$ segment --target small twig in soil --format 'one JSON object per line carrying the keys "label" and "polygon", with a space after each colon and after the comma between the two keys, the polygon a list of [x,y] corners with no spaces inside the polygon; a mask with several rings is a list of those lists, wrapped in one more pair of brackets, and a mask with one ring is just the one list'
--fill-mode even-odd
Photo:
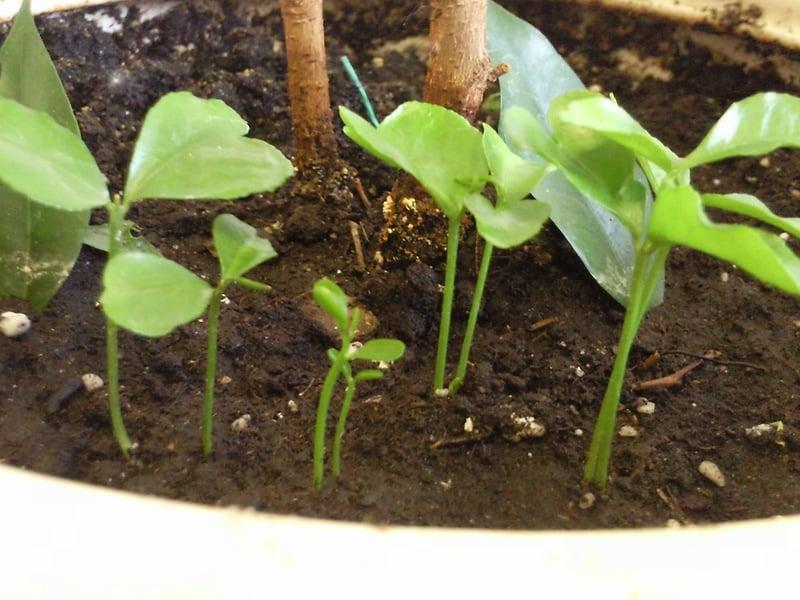
{"label": "small twig in soil", "polygon": [[359,198],[364,206],[364,207],[368,212],[372,207],[372,206],[366,194],[361,181],[359,177],[354,176],[353,180],[353,184],[357,194]]}
{"label": "small twig in soil", "polygon": [[531,325],[531,331],[534,332],[549,326],[558,322],[559,321],[558,317],[553,316],[548,318],[542,319],[536,322]]}
{"label": "small twig in soil", "polygon": [[684,377],[689,373],[699,367],[707,360],[712,360],[718,357],[721,353],[714,351],[710,351],[698,359],[669,375],[633,385],[633,389],[637,391],[657,389],[665,389],[682,385]]}
{"label": "small twig in soil", "polygon": [[438,449],[464,445],[475,443],[489,438],[493,434],[493,430],[487,430],[483,432],[475,432],[450,438],[445,438],[435,441],[430,447],[430,449]]}
{"label": "small twig in soil", "polygon": [[298,397],[302,397],[305,393],[307,393],[316,382],[316,378],[312,377],[305,389],[299,393],[298,392]]}
{"label": "small twig in soil", "polygon": [[366,272],[366,267],[358,224],[353,221],[349,221],[349,227],[355,250],[357,267],[362,272]]}
{"label": "small twig in soil", "polygon": [[667,351],[662,354],[665,355],[679,355],[691,357],[704,360],[725,366],[733,366],[753,369],[764,372],[769,372],[768,367],[742,361],[730,361],[718,359],[703,355],[681,351]]}
{"label": "small twig in soil", "polygon": [[652,369],[655,364],[662,358],[662,354],[657,351],[654,352],[644,360],[633,368],[636,370],[646,371]]}

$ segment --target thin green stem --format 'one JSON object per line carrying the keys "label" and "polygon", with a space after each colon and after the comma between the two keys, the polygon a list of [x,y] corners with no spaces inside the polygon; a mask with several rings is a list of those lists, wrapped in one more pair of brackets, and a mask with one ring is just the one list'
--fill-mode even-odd
{"label": "thin green stem", "polygon": [[[121,409],[119,387],[118,331],[118,327],[107,317],[106,322],[106,349],[108,392],[108,404],[113,433],[124,457],[128,458],[132,444],[125,427]],[[119,248],[119,241],[123,219],[128,206],[123,203],[119,204],[113,203],[108,207],[109,227],[109,260],[118,254]]]}
{"label": "thin green stem", "polygon": [[346,360],[346,353],[350,345],[350,341],[343,332],[342,346],[327,374],[320,392],[315,425],[313,455],[313,483],[316,490],[321,488],[324,476],[325,436],[327,420],[331,399],[335,386]]}
{"label": "thin green stem", "polygon": [[106,319],[106,340],[107,362],[108,396],[108,404],[113,433],[124,456],[128,458],[132,444],[125,428],[121,410],[119,391],[118,348],[118,328],[110,319]]}
{"label": "thin green stem", "polygon": [[463,383],[466,373],[473,340],[486,282],[493,251],[493,245],[486,241],[476,283],[464,338],[461,349],[456,374],[449,387],[449,392],[452,394],[458,391]]}
{"label": "thin green stem", "polygon": [[434,392],[444,388],[444,383],[450,325],[455,285],[457,258],[460,229],[460,216],[449,219],[445,281],[442,305],[436,362],[434,377]]}
{"label": "thin green stem", "polygon": [[226,285],[224,281],[214,291],[209,305],[208,324],[207,357],[206,366],[202,424],[202,446],[204,455],[209,456],[212,451],[212,445],[213,409],[216,378],[217,362],[218,328],[222,293]]}
{"label": "thin green stem", "polygon": [[341,448],[347,419],[352,401],[356,391],[356,382],[354,377],[345,375],[347,385],[345,395],[337,423],[334,439],[334,443],[332,453],[332,470],[335,478],[339,478],[341,470]]}
{"label": "thin green stem", "polygon": [[358,92],[367,113],[369,119],[372,125],[377,128],[380,125],[367,92],[362,83],[355,69],[347,56],[342,56],[341,61],[347,75],[348,76]]}
{"label": "thin green stem", "polygon": [[630,351],[635,339],[642,319],[646,311],[649,298],[645,293],[648,282],[653,280],[649,267],[652,266],[650,253],[639,250],[637,253],[628,305],[618,346],[618,351],[596,423],[584,472],[584,479],[605,490],[613,440],[617,413]]}

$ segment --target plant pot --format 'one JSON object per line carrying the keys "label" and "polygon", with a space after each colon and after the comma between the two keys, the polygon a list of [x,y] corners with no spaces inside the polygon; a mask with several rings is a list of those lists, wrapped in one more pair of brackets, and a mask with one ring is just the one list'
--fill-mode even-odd
{"label": "plant pot", "polygon": [[[1,592],[3,597],[116,598],[210,598],[257,597],[302,598],[339,589],[354,597],[405,597],[422,592],[426,596],[478,597],[493,594],[556,594],[565,597],[619,598],[738,597],[784,593],[789,584],[775,573],[791,572],[796,551],[800,549],[800,517],[681,528],[548,533],[375,526],[254,513],[236,509],[220,509],[118,492],[0,466],[0,535]],[[786,0],[764,1],[764,36],[800,46],[797,30],[800,14]],[[697,1],[678,4],[666,3],[679,18],[705,16]],[[58,3],[58,8],[90,4],[78,1]]]}

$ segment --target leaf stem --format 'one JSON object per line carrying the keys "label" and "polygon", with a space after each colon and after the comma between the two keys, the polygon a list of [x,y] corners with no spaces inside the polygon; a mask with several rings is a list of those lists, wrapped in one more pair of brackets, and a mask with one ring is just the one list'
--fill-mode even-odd
{"label": "leaf stem", "polygon": [[439,335],[434,377],[434,392],[444,388],[444,382],[451,317],[454,292],[460,229],[460,215],[449,219],[445,283],[442,304]]}
{"label": "leaf stem", "polygon": [[486,242],[485,244],[472,301],[464,339],[462,343],[459,360],[455,376],[449,387],[449,392],[452,394],[457,392],[463,383],[466,373],[468,362],[484,291],[493,252],[493,244]]}
{"label": "leaf stem", "polygon": [[206,363],[205,384],[202,419],[202,442],[203,454],[207,456],[211,454],[213,441],[212,437],[214,396],[216,379],[217,361],[218,328],[220,311],[221,299],[226,283],[224,282],[214,290],[209,306],[208,321],[207,359]]}
{"label": "leaf stem", "polygon": [[658,280],[647,267],[652,266],[650,254],[642,249],[638,250],[632,278],[628,305],[619,341],[617,354],[596,422],[584,471],[584,480],[596,484],[604,491],[607,483],[608,467],[610,460],[618,408],[630,351],[636,337],[642,319],[647,309],[649,298],[645,293],[649,282]]}
{"label": "leaf stem", "polygon": [[332,470],[335,478],[339,478],[341,470],[341,450],[345,427],[351,404],[356,391],[356,379],[345,369],[345,377],[347,385],[345,395],[337,423],[334,439],[334,443],[332,453]]}
{"label": "leaf stem", "polygon": [[347,332],[342,331],[342,346],[327,374],[320,392],[315,425],[313,455],[313,483],[317,491],[321,488],[324,476],[325,435],[327,420],[332,395],[336,383],[347,359],[346,353],[350,345],[350,339]]}

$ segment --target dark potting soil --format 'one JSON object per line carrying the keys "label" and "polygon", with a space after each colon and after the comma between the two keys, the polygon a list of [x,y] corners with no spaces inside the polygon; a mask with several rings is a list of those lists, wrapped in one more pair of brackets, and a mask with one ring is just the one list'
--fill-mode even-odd
{"label": "dark potting soil", "polygon": [[[437,328],[441,263],[376,264],[383,200],[396,174],[341,139],[342,156],[359,171],[371,208],[366,209],[350,186],[294,180],[278,192],[237,202],[147,202],[130,215],[163,253],[213,280],[217,265],[207,246],[213,216],[228,210],[261,229],[281,254],[252,275],[275,286],[268,297],[233,288],[222,313],[214,456],[204,460],[198,448],[206,324],[198,321],[160,340],[121,335],[125,423],[140,447],[130,463],[121,458],[109,429],[104,392],[53,398],[83,372],[104,373],[104,319],[96,305],[105,255],[86,247],[62,291],[20,340],[0,339],[0,458],[5,464],[121,489],[217,505],[236,505],[265,511],[384,523],[520,528],[618,527],[718,521],[794,513],[800,510],[800,457],[793,433],[800,424],[800,305],[724,264],[683,248],[672,252],[665,303],[648,315],[634,350],[619,423],[635,427],[638,437],[616,439],[608,496],[589,510],[578,509],[583,461],[612,361],[623,312],[591,279],[559,232],[551,226],[524,249],[495,253],[467,386],[456,398],[437,399],[430,392]],[[120,190],[134,139],[147,108],[166,92],[183,89],[227,101],[252,124],[252,134],[292,152],[282,33],[276,2],[194,0],[73,12],[39,19],[88,143],[115,190]],[[797,91],[778,76],[770,59],[747,69],[720,61],[691,28],[567,3],[516,1],[505,4],[543,29],[587,83],[611,92],[660,139],[681,153],[688,152],[731,102],[760,90]],[[324,275],[332,277],[377,318],[377,335],[403,338],[409,351],[380,382],[362,385],[349,419],[341,482],[328,481],[320,494],[311,490],[311,436],[318,392],[327,365],[324,352],[334,342],[308,309],[311,282]],[[419,95],[423,78],[427,9],[416,2],[358,1],[330,6],[327,21],[333,103],[360,108],[356,94],[339,70],[338,56],[352,57],[381,115]],[[753,192],[781,214],[795,215],[800,207],[800,154],[781,150],[767,160],[739,160],[696,170],[695,181],[703,190]],[[475,232],[464,234],[451,360],[458,349],[476,266]],[[631,385],[671,374],[712,349],[721,355],[689,372],[675,387],[637,393]],[[788,427],[786,444],[754,444],[744,436],[745,427],[781,420]],[[513,442],[510,437],[512,417],[532,416],[547,429],[544,437]],[[359,223],[369,272],[358,272],[348,221]],[[718,463],[728,482],[720,489],[697,473],[704,459]],[[754,42],[745,44],[752,55],[767,57],[777,49]],[[98,15],[109,15],[121,24],[120,31],[102,31]],[[641,396],[656,404],[655,414],[640,414],[634,407]],[[235,434],[230,423],[248,413],[251,426]],[[23,302],[3,300],[2,310],[27,310]],[[468,417],[475,427],[470,437],[463,430]]]}

